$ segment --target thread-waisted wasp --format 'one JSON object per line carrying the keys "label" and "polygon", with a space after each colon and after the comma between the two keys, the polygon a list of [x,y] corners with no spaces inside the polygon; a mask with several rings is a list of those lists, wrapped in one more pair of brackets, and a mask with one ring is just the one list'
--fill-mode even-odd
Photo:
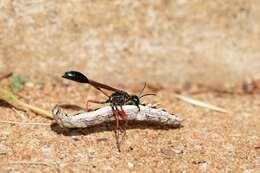
{"label": "thread-waisted wasp", "polygon": [[[122,129],[119,125],[119,117],[120,117],[124,120],[125,124],[125,128],[127,128],[128,124],[128,117],[122,107],[124,105],[136,105],[139,111],[140,111],[140,107],[138,106],[142,103],[140,103],[140,98],[150,95],[156,95],[154,94],[147,94],[141,95],[146,87],[146,83],[140,92],[139,96],[130,94],[125,91],[117,89],[113,87],[95,81],[87,78],[86,76],[81,73],[77,71],[67,71],[62,77],[67,79],[81,83],[85,83],[89,84],[101,92],[106,96],[109,98],[105,101],[88,100],[86,106],[88,111],[88,105],[91,101],[91,103],[104,104],[108,103],[111,107],[116,119],[116,128],[118,129]],[[108,90],[114,92],[110,95],[109,95],[103,90]]]}

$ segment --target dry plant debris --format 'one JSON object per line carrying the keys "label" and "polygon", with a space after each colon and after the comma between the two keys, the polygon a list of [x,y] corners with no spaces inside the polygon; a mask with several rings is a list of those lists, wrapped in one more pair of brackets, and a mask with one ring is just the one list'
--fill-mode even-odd
{"label": "dry plant debris", "polygon": [[214,105],[200,101],[196,99],[190,97],[177,94],[176,93],[176,98],[180,99],[181,100],[196,106],[198,106],[210,109],[211,110],[217,111],[219,112],[228,113],[229,111],[227,110]]}
{"label": "dry plant debris", "polygon": [[[95,111],[78,113],[73,115],[69,115],[60,111],[59,107],[55,107],[52,112],[53,116],[56,121],[61,127],[72,128],[83,128],[98,125],[107,122],[115,120],[115,118],[113,114],[113,112],[110,106],[106,106],[96,110]],[[151,123],[158,123],[175,127],[181,126],[180,125],[183,120],[183,119],[175,115],[169,113],[161,109],[153,108],[148,106],[144,106],[140,105],[140,112],[138,109],[135,105],[127,105],[123,106],[123,108],[124,112],[125,111],[128,116],[128,120],[133,121],[143,121]]]}
{"label": "dry plant debris", "polygon": [[28,109],[40,115],[48,118],[52,118],[52,116],[50,112],[42,109],[35,106],[33,106],[24,102],[20,100],[12,93],[8,90],[0,87],[0,100],[4,100],[5,101],[11,105],[19,109],[25,110],[26,111]]}

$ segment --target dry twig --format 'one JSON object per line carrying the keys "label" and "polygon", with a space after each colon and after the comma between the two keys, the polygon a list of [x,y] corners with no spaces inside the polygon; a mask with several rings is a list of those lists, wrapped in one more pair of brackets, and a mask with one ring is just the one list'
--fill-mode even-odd
{"label": "dry twig", "polygon": [[[83,128],[96,125],[115,120],[112,110],[110,106],[106,106],[97,110],[89,112],[84,112],[72,115],[69,115],[60,111],[59,107],[55,107],[52,112],[53,116],[56,121],[61,127],[70,128]],[[123,108],[127,115],[129,120],[140,121],[142,121],[154,123],[158,123],[168,125],[175,127],[181,126],[180,125],[183,120],[183,119],[177,116],[160,109],[154,108],[148,106],[144,106],[140,105],[140,110],[139,112],[137,107],[133,105],[124,105]]]}

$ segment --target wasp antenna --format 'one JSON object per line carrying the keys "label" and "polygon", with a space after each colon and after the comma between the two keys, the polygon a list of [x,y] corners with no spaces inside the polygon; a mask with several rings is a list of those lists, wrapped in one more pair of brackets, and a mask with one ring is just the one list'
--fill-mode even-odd
{"label": "wasp antenna", "polygon": [[66,71],[62,77],[67,79],[81,83],[89,83],[89,81],[87,77],[81,73],[77,71],[67,71],[67,73]]}
{"label": "wasp antenna", "polygon": [[144,90],[146,86],[146,82],[145,82],[143,87],[141,91],[139,93],[139,97],[140,97]]}
{"label": "wasp antenna", "polygon": [[139,97],[140,98],[147,96],[156,96],[156,94],[152,93],[147,93],[149,94],[145,94]]}

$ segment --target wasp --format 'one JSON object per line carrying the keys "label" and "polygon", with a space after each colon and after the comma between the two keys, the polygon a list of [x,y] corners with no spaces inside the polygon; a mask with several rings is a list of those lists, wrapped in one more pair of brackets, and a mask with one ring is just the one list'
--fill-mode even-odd
{"label": "wasp", "polygon": [[[128,117],[124,110],[123,109],[123,105],[133,105],[137,106],[137,107],[140,112],[140,108],[139,105],[141,104],[140,99],[145,96],[152,95],[156,95],[154,94],[146,94],[142,95],[143,92],[146,86],[146,82],[139,95],[139,96],[132,94],[130,94],[127,92],[110,86],[90,79],[80,72],[76,71],[66,71],[62,77],[76,82],[89,84],[93,87],[98,90],[106,96],[107,96],[107,100],[103,101],[92,100],[88,100],[86,106],[88,111],[88,104],[90,103],[103,104],[109,104],[111,107],[116,119],[116,128],[118,129],[122,129],[119,125],[119,117],[120,117],[124,120],[126,129],[128,126]],[[112,92],[111,96],[105,91],[103,90],[107,90]]]}

